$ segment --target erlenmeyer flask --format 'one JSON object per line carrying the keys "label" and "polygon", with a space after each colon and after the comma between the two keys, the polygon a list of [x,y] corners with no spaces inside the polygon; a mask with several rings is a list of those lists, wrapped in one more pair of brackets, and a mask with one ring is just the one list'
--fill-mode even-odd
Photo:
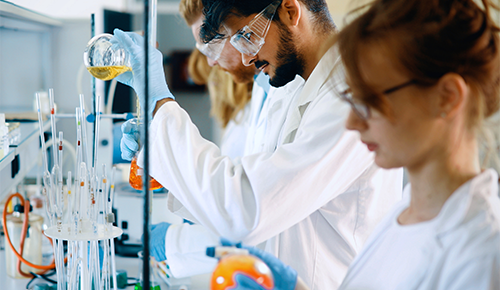
{"label": "erlenmeyer flask", "polygon": [[[137,161],[138,155],[140,151],[140,149],[133,158],[131,162],[131,165],[129,177],[129,183],[134,189],[138,190],[142,190],[143,188],[143,169],[138,166]],[[159,182],[154,179],[155,178],[150,177],[150,190],[155,190],[161,188],[162,186]],[[139,126],[138,122],[136,121],[139,119],[132,119],[134,120],[130,120],[130,122],[134,123],[134,122]]]}
{"label": "erlenmeyer flask", "polygon": [[109,40],[114,36],[110,34],[100,34],[90,39],[84,52],[84,63],[87,69],[93,76],[102,80],[110,80],[127,71],[131,71],[131,68],[128,55],[125,49],[118,43],[113,43]]}

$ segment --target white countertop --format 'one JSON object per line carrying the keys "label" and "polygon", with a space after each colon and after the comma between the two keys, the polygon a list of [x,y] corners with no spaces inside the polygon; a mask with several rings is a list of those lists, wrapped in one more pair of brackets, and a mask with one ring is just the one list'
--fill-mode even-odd
{"label": "white countertop", "polygon": [[[26,285],[31,279],[15,279],[8,276],[6,272],[5,250],[0,250],[0,288],[3,290],[19,290],[26,289]],[[127,277],[138,277],[139,261],[137,258],[133,258],[116,256],[116,268],[122,270],[127,270]],[[192,276],[190,280],[189,290],[205,290],[209,289],[210,274]],[[161,289],[164,290],[170,289],[162,280]],[[42,280],[37,280],[31,284],[33,284],[45,282]],[[134,289],[134,286],[130,286],[124,289]],[[55,275],[51,278],[55,279]]]}

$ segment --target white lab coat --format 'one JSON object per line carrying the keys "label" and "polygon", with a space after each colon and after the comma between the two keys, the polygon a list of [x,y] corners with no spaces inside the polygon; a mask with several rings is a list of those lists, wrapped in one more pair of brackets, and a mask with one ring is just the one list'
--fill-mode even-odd
{"label": "white lab coat", "polygon": [[[352,264],[340,289],[423,289],[445,290],[462,289],[500,289],[500,200],[497,195],[498,189],[498,174],[490,168],[469,181],[454,192],[446,202],[437,217],[430,221],[418,224],[402,226],[398,224],[397,219],[401,212],[409,206],[411,192],[409,184],[405,189],[405,200],[401,201],[380,224],[369,239],[364,248]],[[415,230],[420,232],[419,238],[414,241],[400,243],[396,242],[405,239],[408,235],[415,234]]]}
{"label": "white lab coat", "polygon": [[[358,133],[344,130],[344,123],[350,107],[336,96],[345,86],[336,48],[331,48],[321,59],[302,89],[291,92],[279,88],[274,95],[270,92],[266,131],[265,151],[233,160],[220,154],[220,150],[212,143],[203,139],[185,111],[174,102],[168,102],[159,109],[151,125],[151,147],[154,157],[150,160],[151,175],[172,192],[168,202],[170,210],[201,225],[220,236],[252,245],[267,241],[267,249],[297,270],[299,274],[312,289],[336,289],[340,284],[350,263],[376,224],[392,205],[401,198],[402,170],[380,170],[374,164],[372,155],[359,140]],[[339,73],[338,77],[332,77],[334,73]]]}
{"label": "white lab coat", "polygon": [[[182,277],[195,275],[212,272],[216,265],[218,260],[206,256],[206,248],[220,244],[220,236],[201,225],[191,225],[186,223],[178,225],[171,225],[166,233],[165,244],[165,251],[168,263],[175,277]],[[245,155],[246,143],[255,139],[258,119],[264,106],[264,102],[267,94],[263,88],[255,80],[252,91],[252,98],[243,111],[241,111],[237,118],[238,122],[231,120],[225,130],[221,144],[221,154],[229,157],[233,160],[240,158]],[[252,137],[247,140],[247,135]]]}
{"label": "white lab coat", "polygon": [[233,159],[243,156],[245,150],[245,146],[249,128],[250,124],[251,112],[251,102],[249,102],[237,115],[235,119],[230,120],[224,130],[220,145],[221,154],[229,157]]}

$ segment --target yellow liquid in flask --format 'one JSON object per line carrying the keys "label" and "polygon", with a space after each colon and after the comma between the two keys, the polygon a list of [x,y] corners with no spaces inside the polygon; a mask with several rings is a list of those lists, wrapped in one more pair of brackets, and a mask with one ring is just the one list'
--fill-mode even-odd
{"label": "yellow liquid in flask", "polygon": [[96,66],[92,67],[87,67],[88,72],[97,78],[105,81],[110,80],[123,73],[127,71],[131,71],[131,68],[126,66]]}

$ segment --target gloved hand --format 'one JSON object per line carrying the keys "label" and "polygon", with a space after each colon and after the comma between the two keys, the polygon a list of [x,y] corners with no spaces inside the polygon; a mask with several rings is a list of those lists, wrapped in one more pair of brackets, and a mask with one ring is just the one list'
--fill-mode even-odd
{"label": "gloved hand", "polygon": [[158,262],[166,260],[165,245],[165,239],[167,231],[171,224],[166,222],[161,223],[157,224],[151,226],[150,239],[149,246],[150,244],[150,253]]}
{"label": "gloved hand", "polygon": [[139,149],[139,145],[138,141],[140,137],[139,129],[138,124],[138,119],[134,118],[127,121],[122,124],[121,129],[122,133],[122,137],[120,143],[121,155],[122,159],[126,160],[131,161]]}
{"label": "gloved hand", "polygon": [[[142,107],[145,101],[144,84],[144,78],[145,74],[144,63],[144,38],[138,34],[133,32],[124,32],[118,29],[114,29],[114,37],[109,40],[113,43],[120,43],[129,55],[132,72],[126,72],[116,77],[116,80],[133,88],[140,100]],[[166,98],[170,98],[175,99],[171,93],[166,82],[163,67],[163,58],[161,52],[154,47],[150,47],[149,58],[149,93],[148,104],[149,106],[148,113],[150,121],[157,101]]]}
{"label": "gloved hand", "polygon": [[[296,286],[297,282],[297,274],[296,270],[285,264],[277,258],[271,254],[261,250],[255,247],[246,246],[239,243],[235,244],[228,240],[221,237],[221,242],[222,246],[235,246],[241,248],[247,249],[249,253],[259,258],[268,265],[271,270],[273,274],[275,286],[275,290],[294,290]],[[238,281],[243,283],[246,281]],[[250,289],[252,289],[249,285]]]}

